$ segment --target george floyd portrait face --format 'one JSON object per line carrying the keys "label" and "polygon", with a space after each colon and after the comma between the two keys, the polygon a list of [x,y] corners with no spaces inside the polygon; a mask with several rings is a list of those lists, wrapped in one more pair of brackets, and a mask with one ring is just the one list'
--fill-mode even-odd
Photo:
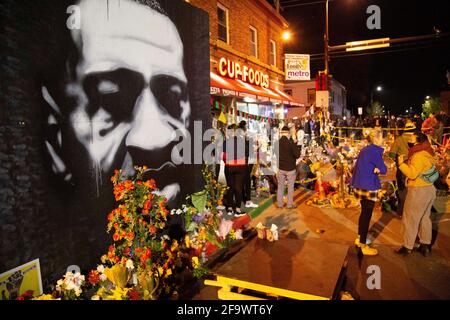
{"label": "george floyd portrait face", "polygon": [[107,6],[105,1],[82,0],[78,4],[81,14],[80,28],[69,31],[74,50],[68,58],[61,82],[57,86],[42,85],[42,96],[50,108],[48,123],[54,127],[53,134],[45,142],[47,151],[52,161],[52,170],[68,183],[78,183],[93,175],[97,193],[101,192],[102,186],[108,183],[115,169],[122,169],[125,175],[132,175],[136,165],[149,167],[148,176],[155,179],[161,192],[167,197],[169,205],[180,200],[180,167],[175,166],[171,160],[172,147],[179,141],[174,141],[177,131],[186,136],[192,111],[189,99],[188,81],[183,64],[183,44],[175,25],[155,1],[147,1],[151,6],[130,0],[112,1]]}

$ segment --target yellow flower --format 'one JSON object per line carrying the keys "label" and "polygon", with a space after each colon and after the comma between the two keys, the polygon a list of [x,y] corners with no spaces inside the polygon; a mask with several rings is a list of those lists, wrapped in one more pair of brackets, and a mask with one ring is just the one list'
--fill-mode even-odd
{"label": "yellow flower", "polygon": [[178,248],[178,244],[177,240],[174,240],[171,247],[171,251],[173,251],[177,249]]}
{"label": "yellow flower", "polygon": [[38,297],[32,299],[35,300],[55,300],[51,294],[45,294],[47,295],[42,295]]}
{"label": "yellow flower", "polygon": [[192,264],[194,268],[198,268],[200,264],[199,261],[199,260],[197,256],[193,256],[195,257],[192,257]]}
{"label": "yellow flower", "polygon": [[190,248],[190,240],[189,235],[186,235],[185,238],[185,244],[187,248]]}
{"label": "yellow flower", "polygon": [[112,268],[106,268],[104,272],[104,273],[111,282],[116,286],[120,288],[124,288],[126,286],[127,282],[127,271],[126,267],[119,264],[115,264]]}
{"label": "yellow flower", "polygon": [[111,295],[107,296],[106,299],[107,300],[122,300],[127,299],[128,291],[132,290],[129,288],[123,288],[117,287],[111,290]]}
{"label": "yellow flower", "polygon": [[167,277],[171,275],[172,275],[172,270],[171,269],[167,269],[166,272],[165,278],[166,277]]}

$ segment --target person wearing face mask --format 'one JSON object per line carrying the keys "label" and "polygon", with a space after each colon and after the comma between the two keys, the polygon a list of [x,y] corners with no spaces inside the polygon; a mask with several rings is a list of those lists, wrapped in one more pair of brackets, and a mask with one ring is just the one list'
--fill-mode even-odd
{"label": "person wearing face mask", "polygon": [[403,156],[399,158],[399,168],[407,178],[407,186],[408,190],[405,202],[403,220],[402,218],[403,232],[403,246],[395,252],[401,255],[407,255],[411,253],[414,247],[416,237],[419,236],[420,242],[419,251],[426,257],[431,251],[432,227],[432,222],[430,217],[432,206],[436,197],[436,189],[433,184],[440,176],[435,166],[434,151],[430,144],[426,135],[422,132],[417,132],[412,136],[411,143],[415,145],[410,148],[407,161],[405,161]]}
{"label": "person wearing face mask", "polygon": [[359,237],[355,240],[355,245],[360,248],[364,255],[377,255],[378,251],[374,248],[370,247],[367,241],[367,236],[372,215],[375,204],[379,199],[378,195],[381,188],[381,184],[378,174],[386,174],[387,168],[382,158],[384,150],[381,146],[382,144],[382,132],[379,130],[371,130],[367,138],[370,144],[361,150],[358,157],[353,174],[351,184],[354,190],[354,194],[356,198],[360,199],[361,207],[361,212],[358,225],[358,233]]}

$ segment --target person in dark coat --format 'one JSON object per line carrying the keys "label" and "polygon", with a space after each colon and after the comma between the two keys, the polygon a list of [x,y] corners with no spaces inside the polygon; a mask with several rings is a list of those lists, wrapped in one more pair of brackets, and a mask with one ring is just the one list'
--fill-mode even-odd
{"label": "person in dark coat", "polygon": [[279,171],[277,176],[278,180],[277,203],[278,208],[284,207],[283,198],[286,180],[287,180],[288,196],[287,208],[291,209],[295,208],[293,200],[294,186],[296,175],[296,161],[300,156],[300,150],[295,143],[289,136],[289,128],[286,126],[282,128],[280,135],[280,139],[278,143],[278,167]]}

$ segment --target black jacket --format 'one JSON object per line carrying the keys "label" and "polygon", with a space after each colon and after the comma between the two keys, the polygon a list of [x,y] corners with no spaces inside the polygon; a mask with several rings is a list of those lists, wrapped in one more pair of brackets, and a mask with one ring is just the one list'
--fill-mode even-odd
{"label": "black jacket", "polygon": [[300,150],[297,146],[293,140],[284,136],[279,139],[278,153],[279,161],[278,166],[280,170],[287,171],[291,171],[296,169],[296,161],[300,156]]}

